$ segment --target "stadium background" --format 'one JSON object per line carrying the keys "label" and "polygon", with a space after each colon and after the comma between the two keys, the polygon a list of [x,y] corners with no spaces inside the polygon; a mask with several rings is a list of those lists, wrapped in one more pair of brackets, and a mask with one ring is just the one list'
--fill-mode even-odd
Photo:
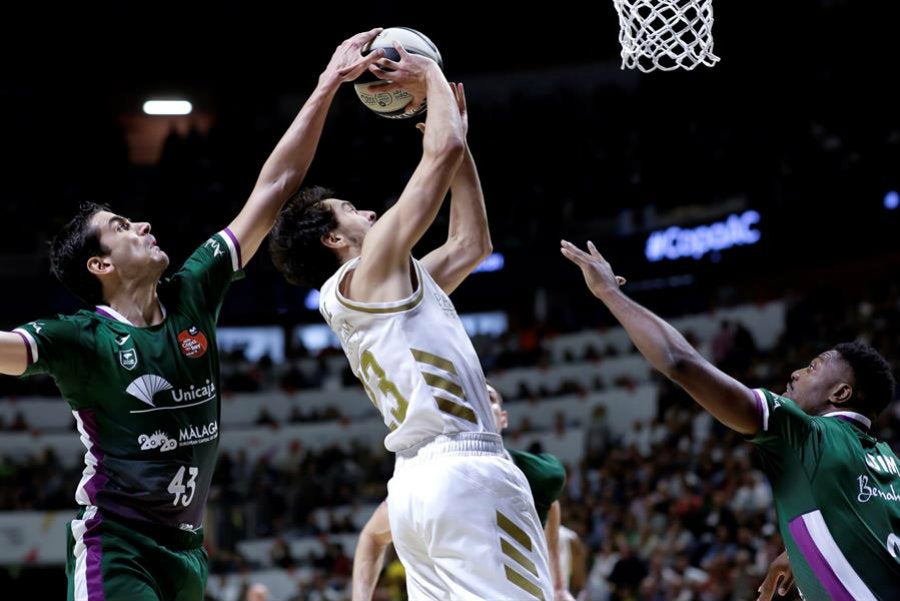
{"label": "stadium background", "polygon": [[[570,473],[563,518],[589,548],[589,599],[605,599],[612,581],[646,599],[752,599],[759,576],[778,545],[766,490],[746,444],[699,416],[687,398],[651,374],[557,250],[559,238],[594,241],[628,283],[635,298],[682,324],[706,352],[747,383],[781,389],[791,370],[832,343],[862,335],[898,366],[900,294],[897,195],[900,186],[900,117],[892,84],[899,54],[889,31],[898,10],[836,0],[813,0],[785,6],[774,2],[715,4],[716,51],[723,60],[714,69],[646,75],[618,70],[617,20],[612,5],[485,6],[468,2],[417,9],[394,1],[307,6],[272,2],[112,7],[48,12],[20,7],[7,12],[0,108],[5,155],[0,207],[2,328],[78,306],[48,274],[45,243],[80,200],[100,200],[134,219],[147,219],[176,266],[209,234],[228,222],[245,200],[263,161],[304,100],[337,43],[358,30],[398,24],[425,31],[442,50],[448,79],[465,82],[470,106],[470,143],[482,174],[495,250],[503,256],[502,270],[475,274],[453,296],[460,314],[482,316],[470,320],[485,368],[505,393],[513,417],[509,446],[541,445],[565,456]],[[232,330],[223,375],[229,397],[223,407],[222,460],[209,505],[208,542],[212,558],[211,599],[236,599],[244,582],[268,581],[274,599],[342,599],[354,533],[383,494],[391,463],[378,444],[381,430],[333,350],[315,348],[322,340],[317,312],[306,307],[309,290],[287,286],[262,252],[228,296],[219,324],[228,328],[267,327],[265,331]],[[27,546],[28,537],[71,513],[81,451],[51,380],[3,378],[0,389],[0,546],[10,551],[0,571],[3,590],[57,599],[65,585],[62,567],[40,559],[45,545]],[[308,182],[332,186],[359,206],[381,212],[395,200],[418,159],[420,136],[410,124],[377,119],[361,107],[348,85],[336,98]],[[679,259],[647,260],[647,238],[672,226],[690,230],[756,211],[758,241]],[[194,115],[178,119],[140,115],[143,99],[167,93],[192,100]],[[894,446],[900,438],[900,414],[895,403],[878,425]],[[438,244],[446,226],[446,208],[420,247]],[[719,332],[722,319],[743,324],[737,331]]]}

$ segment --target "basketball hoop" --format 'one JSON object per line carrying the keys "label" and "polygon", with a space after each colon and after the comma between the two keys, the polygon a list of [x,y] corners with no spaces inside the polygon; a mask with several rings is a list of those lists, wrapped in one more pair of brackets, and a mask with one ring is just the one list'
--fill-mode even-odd
{"label": "basketball hoop", "polygon": [[713,18],[712,0],[612,0],[619,16],[622,69],[638,69],[644,72],[650,72],[655,70],[670,71],[678,69],[692,70],[699,65],[713,66],[720,58],[713,53],[713,38],[712,34]]}

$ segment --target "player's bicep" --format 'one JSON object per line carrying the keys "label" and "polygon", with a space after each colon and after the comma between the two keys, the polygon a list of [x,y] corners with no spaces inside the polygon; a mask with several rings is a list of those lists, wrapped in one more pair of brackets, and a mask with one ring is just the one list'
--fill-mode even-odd
{"label": "player's bicep", "polygon": [[0,332],[0,373],[7,375],[18,376],[24,374],[29,365],[29,358],[32,353],[31,345],[23,333],[16,332]]}
{"label": "player's bicep", "polygon": [[34,375],[42,373],[60,374],[65,373],[77,373],[81,366],[81,359],[84,354],[83,332],[77,324],[67,319],[39,319],[17,327],[11,332],[5,332],[0,346],[4,361],[9,360],[8,364],[4,363],[3,372],[10,375]]}
{"label": "player's bicep", "polygon": [[422,159],[396,204],[387,211],[372,227],[364,239],[360,263],[356,270],[356,278],[363,280],[380,281],[400,270],[405,269],[411,250],[434,220],[448,191],[455,163],[443,157],[429,157]]}
{"label": "player's bicep", "polygon": [[751,389],[716,367],[698,354],[693,360],[678,368],[676,378],[677,383],[714,417],[728,427],[744,435],[756,434],[760,426],[760,411],[755,395]]}
{"label": "player's bicep", "polygon": [[459,247],[448,241],[419,260],[431,276],[446,294],[451,294],[479,264],[480,260],[472,262],[471,257],[460,251]]}
{"label": "player's bicep", "polygon": [[274,222],[270,207],[275,203],[279,207],[291,192],[286,188],[287,180],[279,180],[271,183],[258,184],[254,189],[245,205],[225,231],[231,232],[240,251],[242,266],[248,263],[256,253],[271,229]]}

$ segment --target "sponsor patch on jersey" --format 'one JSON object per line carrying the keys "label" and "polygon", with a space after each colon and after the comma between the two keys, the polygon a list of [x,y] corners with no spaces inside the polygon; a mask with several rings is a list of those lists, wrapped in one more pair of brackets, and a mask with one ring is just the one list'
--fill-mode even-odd
{"label": "sponsor patch on jersey", "polygon": [[122,367],[130,371],[134,369],[138,364],[138,356],[135,348],[128,349],[125,349],[118,351],[119,362]]}
{"label": "sponsor patch on jersey", "polygon": [[150,435],[143,434],[139,436],[138,441],[141,450],[150,450],[159,449],[161,453],[176,449],[179,443],[174,439],[169,437],[165,432],[159,430]]}
{"label": "sponsor patch on jersey", "polygon": [[194,359],[202,357],[206,353],[208,346],[208,342],[204,333],[195,326],[191,326],[190,328],[179,333],[178,340],[181,351],[186,357]]}

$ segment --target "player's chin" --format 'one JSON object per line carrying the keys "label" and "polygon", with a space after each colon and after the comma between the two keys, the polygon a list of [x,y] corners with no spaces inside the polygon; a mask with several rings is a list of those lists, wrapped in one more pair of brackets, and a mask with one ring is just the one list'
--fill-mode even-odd
{"label": "player's chin", "polygon": [[168,267],[170,260],[167,254],[156,246],[156,250],[152,254],[152,263],[157,266],[164,270]]}

